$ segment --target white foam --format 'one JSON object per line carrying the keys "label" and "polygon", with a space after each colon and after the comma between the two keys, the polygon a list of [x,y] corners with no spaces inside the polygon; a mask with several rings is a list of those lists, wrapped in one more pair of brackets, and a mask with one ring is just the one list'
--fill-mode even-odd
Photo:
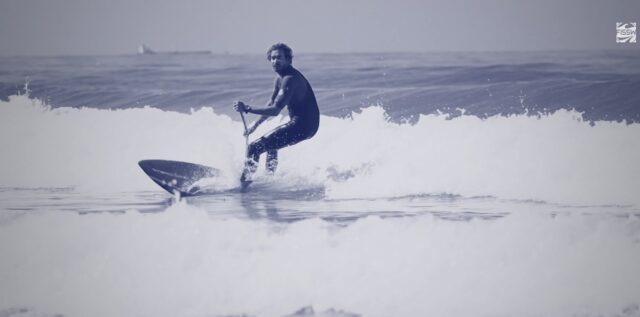
{"label": "white foam", "polygon": [[390,219],[368,217],[342,229],[316,218],[288,224],[208,216],[207,212],[181,202],[158,214],[143,214],[132,211],[118,215],[104,213],[83,216],[57,212],[28,213],[19,219],[0,224],[0,307],[28,307],[38,311],[75,316],[219,316],[225,315],[282,316],[309,304],[319,311],[334,308],[368,316],[616,316],[640,303],[640,276],[636,273],[640,258],[640,223],[638,217],[582,216],[569,214],[552,217],[545,213],[515,213],[499,220],[447,221],[430,216]]}
{"label": "white foam", "polygon": [[[371,106],[349,118],[322,117],[320,130],[314,138],[281,151],[279,176],[285,184],[300,182],[323,186],[329,198],[373,198],[443,192],[468,196],[492,195],[503,198],[536,199],[565,203],[598,204],[640,204],[640,125],[598,121],[594,126],[582,121],[579,113],[565,110],[539,117],[522,116],[479,118],[465,115],[449,120],[446,115],[421,116],[415,125],[389,123],[381,107]],[[120,191],[157,189],[135,164],[138,160],[155,158],[181,160],[217,167],[227,174],[228,179],[238,179],[245,149],[241,123],[206,107],[188,114],[162,111],[154,108],[110,110],[60,108],[50,109],[40,101],[23,96],[12,96],[8,102],[0,101],[0,186],[23,187],[55,187],[72,186],[94,190]],[[282,117],[268,122],[256,132],[256,137],[288,119]]]}

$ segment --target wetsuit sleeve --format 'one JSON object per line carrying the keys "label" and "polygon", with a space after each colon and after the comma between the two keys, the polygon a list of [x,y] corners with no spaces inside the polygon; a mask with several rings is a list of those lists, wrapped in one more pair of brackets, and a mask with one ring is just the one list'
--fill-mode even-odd
{"label": "wetsuit sleeve", "polygon": [[275,97],[273,101],[273,105],[281,109],[288,104],[291,100],[293,92],[293,78],[290,76],[285,76],[282,80],[279,89],[276,88]]}

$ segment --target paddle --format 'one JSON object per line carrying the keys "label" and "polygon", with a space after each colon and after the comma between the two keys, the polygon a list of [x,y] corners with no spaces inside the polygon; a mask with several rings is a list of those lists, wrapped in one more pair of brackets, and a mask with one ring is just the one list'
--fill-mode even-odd
{"label": "paddle", "polygon": [[[245,133],[248,131],[247,125],[245,120],[243,112],[239,112],[241,116],[244,127]],[[247,156],[248,152],[248,140],[249,136],[247,135],[245,135],[245,140],[246,146],[245,157]]]}
{"label": "paddle", "polygon": [[[251,182],[251,181],[244,181],[243,182],[241,177],[241,182],[242,182],[241,187],[241,192],[245,192],[246,191],[248,186]],[[245,145],[246,143],[245,152],[245,157],[248,157],[249,149],[248,138],[249,138],[248,134],[246,135],[245,136]],[[244,116],[243,112],[240,112],[245,131],[245,134],[248,130],[247,125]],[[246,169],[246,164],[245,167]],[[244,171],[243,174],[244,176]]]}

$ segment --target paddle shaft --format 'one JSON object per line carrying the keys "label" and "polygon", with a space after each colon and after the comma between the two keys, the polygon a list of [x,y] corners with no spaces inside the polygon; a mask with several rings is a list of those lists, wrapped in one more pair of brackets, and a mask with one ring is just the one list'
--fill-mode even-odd
{"label": "paddle shaft", "polygon": [[[244,126],[245,134],[248,130],[245,118],[243,112],[239,112],[242,119],[242,121]],[[248,135],[245,135],[245,140],[246,146],[245,157],[248,153]]]}

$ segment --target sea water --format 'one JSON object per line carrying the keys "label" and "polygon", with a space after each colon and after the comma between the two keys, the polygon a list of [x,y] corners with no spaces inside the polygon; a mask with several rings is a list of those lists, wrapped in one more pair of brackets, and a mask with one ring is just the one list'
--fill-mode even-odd
{"label": "sea water", "polygon": [[[535,53],[301,54],[293,60],[314,87],[322,113],[320,130],[314,138],[280,151],[279,171],[267,177],[262,165],[248,194],[222,190],[218,194],[184,199],[164,192],[137,167],[141,159],[172,159],[213,166],[223,171],[223,177],[204,184],[224,189],[237,187],[245,149],[242,121],[230,106],[235,99],[259,106],[270,96],[274,76],[262,55],[174,55],[134,56],[0,57],[0,316],[640,316],[640,124],[640,62],[630,52],[539,52]],[[264,123],[252,139],[287,121],[286,114]]]}

